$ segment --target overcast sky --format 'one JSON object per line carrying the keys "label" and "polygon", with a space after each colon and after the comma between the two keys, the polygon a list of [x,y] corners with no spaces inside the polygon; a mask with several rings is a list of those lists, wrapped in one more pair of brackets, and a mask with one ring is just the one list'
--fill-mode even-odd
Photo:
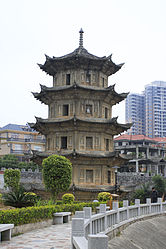
{"label": "overcast sky", "polygon": [[[116,84],[116,91],[120,93],[123,92],[135,92],[140,93],[144,90],[144,86],[156,80],[166,81],[166,0],[77,0],[0,0],[0,128],[8,123],[23,124],[30,122],[35,122],[34,116],[47,118],[47,107],[35,99],[31,93],[40,91],[39,84],[43,84],[48,86],[52,86],[52,78],[39,69],[37,63],[43,64],[45,61],[44,53],[50,56],[61,56],[71,52],[78,47],[79,41],[79,31],[82,26],[84,33],[84,46],[89,52],[98,56],[107,56],[113,54],[112,59],[116,64],[125,63],[122,69],[114,75],[109,77],[109,84]],[[119,116],[118,122],[125,122],[124,111],[125,113],[124,102],[114,107],[113,116]]]}

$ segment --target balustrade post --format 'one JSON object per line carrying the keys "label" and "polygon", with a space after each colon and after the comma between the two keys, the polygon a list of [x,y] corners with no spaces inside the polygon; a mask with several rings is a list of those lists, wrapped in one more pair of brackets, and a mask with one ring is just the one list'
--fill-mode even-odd
{"label": "balustrade post", "polygon": [[108,249],[108,236],[103,234],[100,234],[96,235],[88,235],[88,249]]}
{"label": "balustrade post", "polygon": [[157,198],[157,203],[161,204],[160,205],[160,212],[162,212],[162,198]]}
{"label": "balustrade post", "polygon": [[99,213],[105,213],[104,222],[104,230],[108,229],[107,228],[107,222],[106,209],[106,204],[100,204],[99,209]]}
{"label": "balustrade post", "polygon": [[[84,207],[83,210],[85,213],[85,219],[91,219],[92,213],[92,208],[90,207]],[[90,221],[90,234],[92,234],[92,221]]]}
{"label": "balustrade post", "polygon": [[151,198],[146,198],[146,204],[148,204],[149,208],[149,214],[151,214]]}
{"label": "balustrade post", "polygon": [[117,211],[117,225],[119,222],[119,209],[118,211],[119,206],[119,202],[117,201],[113,201],[112,205],[112,209]]}
{"label": "balustrade post", "polygon": [[83,218],[84,220],[85,216],[85,212],[83,211],[76,211],[75,214],[74,218]]}
{"label": "balustrade post", "polygon": [[138,206],[138,216],[140,216],[140,199],[135,199],[135,205]]}
{"label": "balustrade post", "polygon": [[[71,235],[72,233],[72,238],[75,237],[84,237],[85,235],[84,223],[84,219],[82,218],[72,218],[72,230]],[[72,244],[72,249],[76,249],[75,248],[73,244],[73,238],[71,242]]]}
{"label": "balustrade post", "polygon": [[129,210],[128,205],[129,207],[129,201],[127,200],[123,200],[123,207],[126,207],[127,215],[126,219],[128,220],[129,218]]}

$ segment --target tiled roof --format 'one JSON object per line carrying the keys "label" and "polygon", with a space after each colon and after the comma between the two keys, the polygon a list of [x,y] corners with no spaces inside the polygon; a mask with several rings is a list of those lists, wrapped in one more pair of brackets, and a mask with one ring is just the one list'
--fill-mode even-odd
{"label": "tiled roof", "polygon": [[166,143],[166,137],[156,137],[152,139],[158,142],[161,142],[162,144],[162,142],[165,143]]}
{"label": "tiled roof", "polygon": [[114,139],[115,141],[124,140],[130,140],[134,141],[139,140],[145,140],[154,141],[154,139],[146,136],[144,135],[132,135],[124,134],[120,136],[119,136]]}
{"label": "tiled roof", "polygon": [[36,132],[36,131],[32,129],[32,128],[27,125],[21,125],[13,124],[9,124],[5,126],[0,128],[0,131],[5,130],[10,130],[19,131],[23,131],[30,132],[28,131],[32,132]]}

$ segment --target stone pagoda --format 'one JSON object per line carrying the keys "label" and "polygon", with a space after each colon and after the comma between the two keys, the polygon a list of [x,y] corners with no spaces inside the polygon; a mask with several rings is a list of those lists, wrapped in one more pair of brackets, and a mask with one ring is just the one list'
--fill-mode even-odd
{"label": "stone pagoda", "polygon": [[125,131],[130,128],[131,124],[119,124],[116,117],[112,118],[112,106],[118,103],[126,98],[128,93],[123,93],[119,94],[114,90],[115,85],[108,86],[108,77],[116,72],[121,68],[123,64],[116,65],[112,60],[111,56],[98,57],[88,52],[83,46],[83,30],[80,29],[79,47],[69,54],[59,57],[50,57],[46,55],[46,60],[43,65],[39,64],[39,67],[48,74],[53,77],[53,86],[49,87],[42,85],[40,93],[33,93],[35,98],[48,106],[48,119],[43,119],[36,116],[36,123],[30,125],[46,137],[46,145],[45,152],[34,152],[33,157],[36,161],[40,162],[49,155],[56,154],[65,156],[71,160],[73,168],[72,173],[72,189],[75,191],[89,192],[110,191],[114,189],[115,181],[115,174],[113,166],[123,164],[125,159],[120,156],[119,153],[115,153],[113,143],[113,137]]}

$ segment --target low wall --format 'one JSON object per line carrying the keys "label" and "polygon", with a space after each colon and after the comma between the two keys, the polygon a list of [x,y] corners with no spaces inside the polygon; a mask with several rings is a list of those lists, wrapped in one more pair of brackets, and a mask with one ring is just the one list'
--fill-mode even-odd
{"label": "low wall", "polygon": [[92,216],[91,208],[85,207],[83,211],[78,211],[75,216],[72,220],[72,249],[108,249],[108,239],[114,237],[125,228],[132,223],[142,219],[147,219],[157,215],[166,214],[166,202],[162,202],[162,198],[158,198],[158,203],[151,203],[151,199],[149,197],[146,201],[146,204],[140,204],[140,200],[138,199],[135,200],[135,205],[129,206],[128,204],[128,200],[123,200],[123,207],[119,208],[119,202],[113,202],[113,210],[107,211],[106,213],[106,204],[100,204],[100,213]]}
{"label": "low wall", "polygon": [[48,219],[50,220],[39,222],[26,224],[22,225],[16,226],[12,229],[12,236],[20,234],[31,231],[33,230],[42,228],[50,226],[53,224],[53,220],[52,219]]}

